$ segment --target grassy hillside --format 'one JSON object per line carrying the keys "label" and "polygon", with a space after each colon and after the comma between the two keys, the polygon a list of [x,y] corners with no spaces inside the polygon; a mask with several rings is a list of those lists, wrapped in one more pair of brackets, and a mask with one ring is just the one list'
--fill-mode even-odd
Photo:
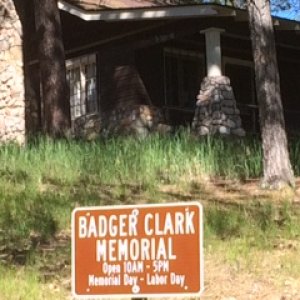
{"label": "grassy hillside", "polygon": [[[253,139],[230,139],[206,138],[198,141],[185,132],[170,137],[153,136],[147,139],[119,138],[88,143],[80,141],[59,141],[55,142],[45,139],[34,140],[23,149],[13,145],[0,146],[0,262],[0,299],[58,299],[58,291],[61,299],[65,299],[69,293],[70,245],[69,237],[71,212],[75,206],[92,205],[111,205],[139,203],[151,203],[198,200],[204,204],[205,212],[205,245],[208,255],[221,255],[224,262],[231,264],[239,263],[240,268],[251,269],[249,259],[253,253],[272,251],[277,247],[292,248],[298,243],[300,234],[299,205],[291,203],[295,193],[291,191],[272,194],[271,192],[259,193],[243,190],[243,186],[254,181],[255,191],[258,184],[257,180],[262,174],[260,141]],[[300,268],[291,262],[297,257],[292,253],[287,256],[280,274],[293,274],[296,278],[300,277]],[[300,171],[300,142],[292,142],[290,148],[292,163],[297,176]],[[60,286],[55,283],[58,279],[66,283]],[[17,292],[15,285],[22,286],[21,290]]]}

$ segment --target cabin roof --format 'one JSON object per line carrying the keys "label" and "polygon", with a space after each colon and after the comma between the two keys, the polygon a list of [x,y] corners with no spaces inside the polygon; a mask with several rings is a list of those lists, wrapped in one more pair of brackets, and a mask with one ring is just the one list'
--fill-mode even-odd
{"label": "cabin roof", "polygon": [[[245,9],[245,4],[240,4],[244,2],[240,0],[233,1],[233,5],[222,4],[217,0],[61,0],[58,2],[68,4],[80,10],[84,11],[88,13],[100,13],[103,11],[124,10],[141,9],[153,9],[162,7],[163,8],[181,6],[198,5],[200,6],[210,4],[215,4],[228,7],[234,9]],[[298,7],[289,8],[282,10],[277,10],[272,11],[272,15],[275,17],[286,20],[300,22],[300,3]]]}
{"label": "cabin roof", "polygon": [[95,11],[109,9],[132,9],[136,8],[159,7],[163,7],[181,5],[199,4],[199,1],[191,0],[64,0],[67,2],[75,6],[84,10],[91,11]]}

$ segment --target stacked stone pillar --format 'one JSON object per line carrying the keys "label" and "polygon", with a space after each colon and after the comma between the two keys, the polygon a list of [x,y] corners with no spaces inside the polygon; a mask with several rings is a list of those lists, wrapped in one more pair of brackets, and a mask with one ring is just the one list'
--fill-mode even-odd
{"label": "stacked stone pillar", "polygon": [[201,88],[198,96],[197,97],[196,109],[192,127],[195,133],[201,136],[212,134],[229,135],[244,136],[245,132],[242,127],[242,124],[240,116],[240,111],[237,109],[234,94],[228,77],[222,76],[215,77],[206,77],[201,84]]}
{"label": "stacked stone pillar", "polygon": [[22,145],[25,141],[25,103],[24,82],[23,63],[22,40],[22,28],[20,20],[12,0],[0,0],[0,143],[5,142],[16,142]]}
{"label": "stacked stone pillar", "polygon": [[196,135],[200,136],[217,134],[224,135],[231,135],[244,136],[245,132],[243,128],[240,116],[240,112],[236,106],[236,102],[229,78],[222,75],[221,66],[221,50],[220,35],[224,30],[216,28],[210,28],[201,32],[205,34],[206,40],[206,50],[207,76],[203,79],[199,93],[197,97],[196,109],[192,125],[192,128]]}

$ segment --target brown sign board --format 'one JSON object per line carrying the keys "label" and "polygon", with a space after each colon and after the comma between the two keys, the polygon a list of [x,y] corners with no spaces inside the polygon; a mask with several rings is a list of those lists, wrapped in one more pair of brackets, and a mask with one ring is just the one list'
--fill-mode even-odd
{"label": "brown sign board", "polygon": [[86,207],[76,208],[72,215],[72,294],[77,299],[86,299],[106,297],[138,297],[199,296],[204,289],[203,266],[203,232],[202,207],[197,201],[180,203],[149,205]]}

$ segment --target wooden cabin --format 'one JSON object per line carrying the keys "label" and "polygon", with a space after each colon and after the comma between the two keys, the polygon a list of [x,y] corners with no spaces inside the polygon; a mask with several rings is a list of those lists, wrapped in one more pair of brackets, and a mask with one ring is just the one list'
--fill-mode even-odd
{"label": "wooden cabin", "polygon": [[[194,1],[126,0],[58,0],[60,10],[66,57],[67,76],[70,88],[71,121],[74,134],[78,136],[97,136],[100,132],[109,133],[133,132],[143,135],[156,130],[163,130],[182,125],[205,129],[204,119],[198,120],[205,109],[210,110],[221,118],[219,111],[222,104],[210,105],[204,109],[200,107],[212,82],[209,78],[217,78],[217,91],[214,85],[210,97],[232,101],[225,119],[231,121],[230,115],[234,114],[234,124],[222,133],[230,134],[237,127],[250,133],[259,132],[258,111],[255,89],[254,71],[247,13],[246,9],[210,3],[198,4]],[[274,23],[283,103],[287,130],[292,133],[298,133],[300,125],[300,23],[294,20],[274,17]],[[40,91],[39,70],[33,9],[25,11],[27,23],[24,33],[25,80],[26,86],[26,133],[37,133],[42,126],[43,114],[43,102]],[[216,130],[200,131],[200,134],[219,132],[219,126]],[[244,135],[240,129],[239,135]]]}

